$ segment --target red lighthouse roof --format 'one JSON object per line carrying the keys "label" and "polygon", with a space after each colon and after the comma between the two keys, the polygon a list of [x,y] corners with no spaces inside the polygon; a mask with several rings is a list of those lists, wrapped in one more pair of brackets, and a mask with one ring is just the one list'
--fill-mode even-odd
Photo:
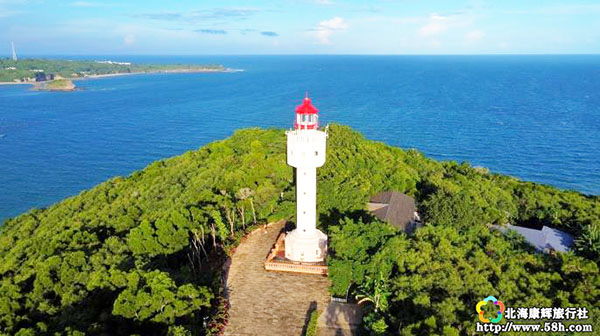
{"label": "red lighthouse roof", "polygon": [[302,104],[297,106],[296,109],[296,113],[299,114],[316,114],[318,113],[318,109],[312,105],[310,98],[309,99],[307,95],[303,100]]}
{"label": "red lighthouse roof", "polygon": [[319,125],[318,120],[318,109],[311,104],[310,98],[306,95],[301,104],[296,107],[296,116],[294,124],[294,129],[318,129]]}

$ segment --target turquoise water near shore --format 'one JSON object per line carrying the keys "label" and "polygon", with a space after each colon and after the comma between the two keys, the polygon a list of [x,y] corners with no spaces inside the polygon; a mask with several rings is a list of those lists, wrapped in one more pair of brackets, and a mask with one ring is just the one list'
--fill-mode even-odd
{"label": "turquoise water near shore", "polygon": [[35,92],[24,86],[0,86],[0,219],[17,215],[33,207],[47,206],[117,175],[126,175],[156,160],[176,155],[230,135],[236,129],[250,127],[288,127],[292,125],[295,106],[307,91],[320,111],[322,121],[346,124],[362,132],[366,137],[405,148],[416,148],[434,159],[465,161],[523,179],[600,195],[600,55],[584,56],[201,56],[139,56],[89,57],[93,59],[155,63],[217,63],[245,71],[226,73],[165,74],[135,75],[76,81],[83,90],[72,92]]}

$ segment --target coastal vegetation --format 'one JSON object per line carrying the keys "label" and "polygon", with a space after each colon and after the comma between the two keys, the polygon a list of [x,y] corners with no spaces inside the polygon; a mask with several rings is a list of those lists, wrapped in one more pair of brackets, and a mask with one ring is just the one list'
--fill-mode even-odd
{"label": "coastal vegetation", "polygon": [[[600,198],[519,180],[461,163],[432,161],[416,150],[404,150],[366,139],[346,126],[332,125],[330,129],[326,164],[318,170],[318,207],[320,228],[329,234],[331,251],[328,259],[333,296],[352,296],[365,303],[364,327],[373,334],[436,335],[472,335],[477,317],[474,304],[488,295],[495,295],[508,306],[565,307],[588,307],[590,319],[585,321],[600,329],[600,272]],[[5,222],[0,231],[0,334],[125,335],[198,335],[219,333],[227,317],[221,280],[223,263],[245,232],[262,223],[284,218],[294,221],[295,202],[294,173],[285,160],[285,136],[283,130],[246,129],[235,132],[231,137],[169,159],[159,161],[126,177],[117,177],[45,209],[35,209]],[[399,190],[416,198],[425,225],[410,236],[374,218],[365,210],[369,196],[384,190]],[[575,253],[550,255],[537,253],[519,236],[491,230],[490,225],[509,223],[528,226],[547,225],[573,233],[577,239]]]}
{"label": "coastal vegetation", "polygon": [[76,88],[74,84],[71,80],[67,79],[57,79],[50,81],[46,82],[36,83],[37,85],[35,86],[36,90],[59,91],[72,91]]}
{"label": "coastal vegetation", "polygon": [[136,73],[169,72],[193,72],[216,71],[223,71],[226,69],[221,65],[158,64],[140,64],[124,62],[85,60],[40,59],[36,58],[22,59],[17,61],[7,58],[0,58],[0,82],[22,82],[35,81],[37,73],[51,74],[66,78],[78,78],[90,76]]}

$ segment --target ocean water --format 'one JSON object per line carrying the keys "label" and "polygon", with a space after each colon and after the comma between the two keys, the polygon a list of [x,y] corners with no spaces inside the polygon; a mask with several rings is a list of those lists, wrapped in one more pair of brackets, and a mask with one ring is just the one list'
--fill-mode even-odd
{"label": "ocean water", "polygon": [[307,56],[91,57],[97,59],[153,63],[219,63],[243,72],[219,73],[137,75],[78,81],[83,90],[74,92],[34,92],[23,86],[0,86],[0,219],[15,216],[33,207],[44,207],[117,175],[126,175],[156,160],[176,155],[230,135],[236,129],[256,126],[286,128],[292,125],[295,107],[307,91],[320,111],[322,121],[347,124],[364,133],[366,137],[404,148],[416,148],[434,159],[465,161],[523,179],[600,195],[600,55],[592,56]]}

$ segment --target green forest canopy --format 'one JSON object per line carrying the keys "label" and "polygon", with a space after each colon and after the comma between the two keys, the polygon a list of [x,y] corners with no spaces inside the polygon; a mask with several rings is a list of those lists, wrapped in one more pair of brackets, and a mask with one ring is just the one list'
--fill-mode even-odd
{"label": "green forest canopy", "polygon": [[16,61],[8,58],[0,58],[0,82],[12,82],[16,80],[25,80],[28,78],[35,78],[36,74],[40,70],[46,74],[52,74],[59,75],[65,78],[83,77],[89,75],[117,74],[124,73],[169,71],[178,70],[200,71],[204,70],[221,71],[226,69],[220,65],[195,65],[173,64],[134,64],[100,62],[92,60],[70,60],[29,58]]}
{"label": "green forest canopy", "polygon": [[[591,310],[589,323],[600,329],[600,278],[597,265],[600,260],[600,199],[594,197],[519,180],[454,162],[436,162],[413,150],[406,151],[366,139],[345,126],[333,125],[329,129],[327,163],[318,170],[318,206],[320,226],[330,235],[330,275],[333,295],[345,295],[350,287],[353,295],[370,300],[364,326],[374,334],[407,334],[471,335],[476,321],[475,302],[494,294],[508,306],[584,306]],[[242,235],[254,225],[282,218],[294,220],[294,174],[285,159],[285,136],[283,130],[248,129],[237,131],[232,137],[166,160],[161,160],[127,177],[117,177],[43,210],[34,210],[6,221],[0,232],[0,334],[117,335],[197,335],[218,333],[226,319],[220,279],[223,260]],[[415,196],[426,225],[410,236],[372,218],[364,209],[369,196],[382,190],[395,190]],[[519,237],[489,230],[488,224],[506,224],[547,225],[571,232],[576,236],[576,252],[554,256],[537,253]]]}

